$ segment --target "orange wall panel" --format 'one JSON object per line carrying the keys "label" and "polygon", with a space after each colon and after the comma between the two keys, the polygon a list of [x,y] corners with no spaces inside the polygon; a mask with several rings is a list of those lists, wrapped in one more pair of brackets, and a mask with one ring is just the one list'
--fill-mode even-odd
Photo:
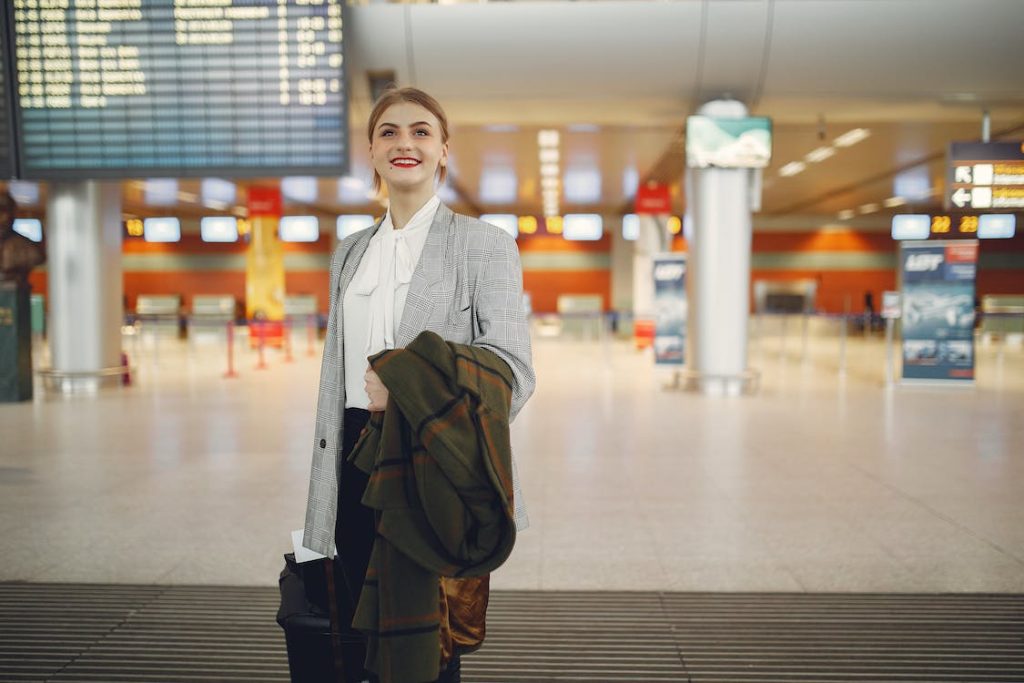
{"label": "orange wall panel", "polygon": [[330,275],[328,270],[317,271],[285,272],[285,284],[287,295],[313,295],[317,297],[317,311],[327,314],[329,306]]}
{"label": "orange wall panel", "polygon": [[611,272],[607,270],[575,271],[549,271],[531,270],[524,272],[524,291],[530,294],[533,311],[539,313],[551,313],[557,311],[557,299],[559,294],[600,294],[603,299],[603,309],[608,311],[610,303],[611,281]]}
{"label": "orange wall panel", "polygon": [[753,283],[758,280],[779,281],[808,280],[817,281],[817,298],[815,304],[817,311],[837,313],[843,312],[848,297],[851,312],[864,312],[864,294],[869,291],[873,294],[875,311],[880,309],[882,291],[896,289],[896,277],[894,272],[888,270],[844,271],[767,270],[753,270],[751,274],[751,308],[754,304],[753,293]]}
{"label": "orange wall panel", "polygon": [[520,253],[531,252],[548,252],[605,253],[611,252],[611,236],[606,233],[602,239],[594,241],[569,241],[557,235],[521,235],[517,241]]}
{"label": "orange wall panel", "polygon": [[124,292],[128,310],[135,310],[137,296],[141,294],[164,295],[182,295],[182,303],[186,311],[190,310],[193,296],[199,294],[225,294],[234,296],[240,303],[245,301],[245,271],[185,271],[165,272],[124,272]]}
{"label": "orange wall panel", "polygon": [[753,252],[814,252],[818,251],[839,252],[893,252],[896,248],[895,243],[887,233],[869,233],[857,232],[852,231],[823,231],[804,233],[754,233],[752,241]]}

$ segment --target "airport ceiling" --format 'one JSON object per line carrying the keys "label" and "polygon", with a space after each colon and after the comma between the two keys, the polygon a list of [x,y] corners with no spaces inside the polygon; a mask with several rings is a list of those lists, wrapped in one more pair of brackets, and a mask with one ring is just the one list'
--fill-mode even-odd
{"label": "airport ceiling", "polygon": [[[371,80],[389,79],[430,91],[446,106],[451,122],[455,204],[467,211],[541,215],[538,131],[554,128],[560,132],[559,156],[563,178],[562,212],[627,212],[637,182],[651,178],[673,185],[676,211],[685,208],[683,141],[684,120],[706,101],[726,96],[745,102],[752,114],[774,119],[773,162],[764,172],[762,216],[780,221],[835,221],[839,211],[852,210],[855,225],[886,224],[892,211],[941,209],[946,146],[950,141],[980,139],[984,111],[989,112],[992,139],[1024,139],[1024,0],[615,0],[590,2],[369,3],[351,5],[346,24],[353,176],[369,181],[365,126],[371,105]],[[379,212],[379,203],[340,201],[337,178],[319,180],[319,201],[309,209],[325,214]],[[154,215],[142,202],[137,182],[125,185],[125,212]],[[870,132],[864,140],[846,148],[832,144],[836,138],[855,128]],[[835,153],[821,162],[806,162],[804,156],[822,146]],[[802,160],[807,168],[792,177],[779,174],[781,167]],[[177,207],[185,215],[211,213],[191,201]],[[196,181],[182,181],[182,197],[197,195]]]}

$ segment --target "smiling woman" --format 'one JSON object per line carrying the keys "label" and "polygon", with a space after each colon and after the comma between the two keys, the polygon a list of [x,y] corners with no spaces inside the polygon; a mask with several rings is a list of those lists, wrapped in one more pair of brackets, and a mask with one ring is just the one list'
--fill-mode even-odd
{"label": "smiling woman", "polygon": [[[442,185],[446,179],[449,131],[447,118],[439,103],[431,96],[413,87],[386,91],[376,103],[368,123],[371,160],[374,166],[374,190],[379,191],[384,180],[390,191],[396,182],[395,190],[418,185],[432,194],[434,189],[434,176],[439,172],[439,181]],[[388,171],[418,167],[422,170],[417,176],[407,177],[393,175]],[[416,149],[411,149],[406,143],[416,138]]]}
{"label": "smiling woman", "polygon": [[[377,548],[378,528],[388,518],[382,507],[367,507],[379,485],[378,471],[408,455],[403,445],[375,467],[359,468],[351,457],[372,413],[377,414],[373,424],[388,426],[406,395],[437,402],[432,412],[446,416],[441,394],[415,374],[388,388],[370,364],[410,345],[428,331],[440,336],[454,352],[480,358],[509,380],[508,416],[501,428],[507,441],[508,425],[532,393],[535,384],[529,335],[522,295],[522,272],[516,241],[503,230],[480,220],[452,213],[435,195],[437,183],[445,179],[448,154],[449,123],[439,102],[421,90],[404,88],[387,90],[375,104],[367,128],[376,191],[386,186],[389,204],[385,217],[377,224],[342,239],[332,258],[328,331],[322,363],[311,476],[303,545],[330,558],[337,552],[333,565],[339,589],[338,614],[349,645],[343,657],[347,663],[366,661],[366,669],[354,678],[412,683],[459,682],[460,656],[482,645],[488,593],[487,568],[459,565],[459,571],[431,569],[424,563],[417,571],[437,574],[438,585],[409,599],[386,594],[387,577],[396,575],[385,551]],[[510,542],[527,520],[513,460],[510,475],[493,489],[506,503],[493,502],[492,510],[506,510],[506,520],[496,525]],[[452,512],[430,521],[461,529],[464,513]],[[394,619],[417,626],[388,630],[384,616],[376,617],[378,606]],[[436,491],[417,488],[416,501],[435,500]],[[426,444],[418,456],[445,467]],[[446,434],[466,435],[446,423]],[[469,525],[469,536],[478,536],[478,526]],[[419,437],[416,429],[400,442]]]}

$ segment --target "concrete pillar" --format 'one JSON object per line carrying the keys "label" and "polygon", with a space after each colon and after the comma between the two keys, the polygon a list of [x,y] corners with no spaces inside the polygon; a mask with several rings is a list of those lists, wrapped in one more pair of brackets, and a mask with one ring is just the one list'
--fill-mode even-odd
{"label": "concrete pillar", "polygon": [[[749,377],[747,362],[747,326],[749,315],[749,293],[752,225],[750,199],[751,169],[692,168],[687,170],[688,209],[692,216],[692,238],[689,242],[689,269],[687,277],[687,294],[689,309],[687,354],[692,380],[702,393],[735,395],[740,393]],[[719,100],[703,105],[698,114],[719,118],[744,118],[747,114],[747,108],[739,101]]]}
{"label": "concrete pillar", "polygon": [[49,296],[49,338],[53,371],[45,377],[48,384],[65,392],[92,392],[104,385],[120,385],[121,327],[123,318],[122,227],[120,183],[114,182],[83,181],[50,184],[47,205],[47,265]]}

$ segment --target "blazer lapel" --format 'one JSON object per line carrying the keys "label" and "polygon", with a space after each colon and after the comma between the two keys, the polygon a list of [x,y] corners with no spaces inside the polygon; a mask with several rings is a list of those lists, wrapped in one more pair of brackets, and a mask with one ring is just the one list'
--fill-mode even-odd
{"label": "blazer lapel", "polygon": [[411,279],[400,326],[396,336],[395,343],[398,348],[404,348],[422,331],[426,328],[437,297],[436,291],[440,286],[445,269],[445,263],[454,215],[444,204],[440,204],[434,217],[420,257]]}
{"label": "blazer lapel", "polygon": [[345,258],[339,278],[337,298],[338,312],[337,324],[338,332],[337,336],[339,357],[343,363],[344,355],[343,341],[344,337],[343,330],[343,305],[345,293],[357,270],[371,239],[376,233],[383,221],[383,216],[372,229],[353,244]]}

